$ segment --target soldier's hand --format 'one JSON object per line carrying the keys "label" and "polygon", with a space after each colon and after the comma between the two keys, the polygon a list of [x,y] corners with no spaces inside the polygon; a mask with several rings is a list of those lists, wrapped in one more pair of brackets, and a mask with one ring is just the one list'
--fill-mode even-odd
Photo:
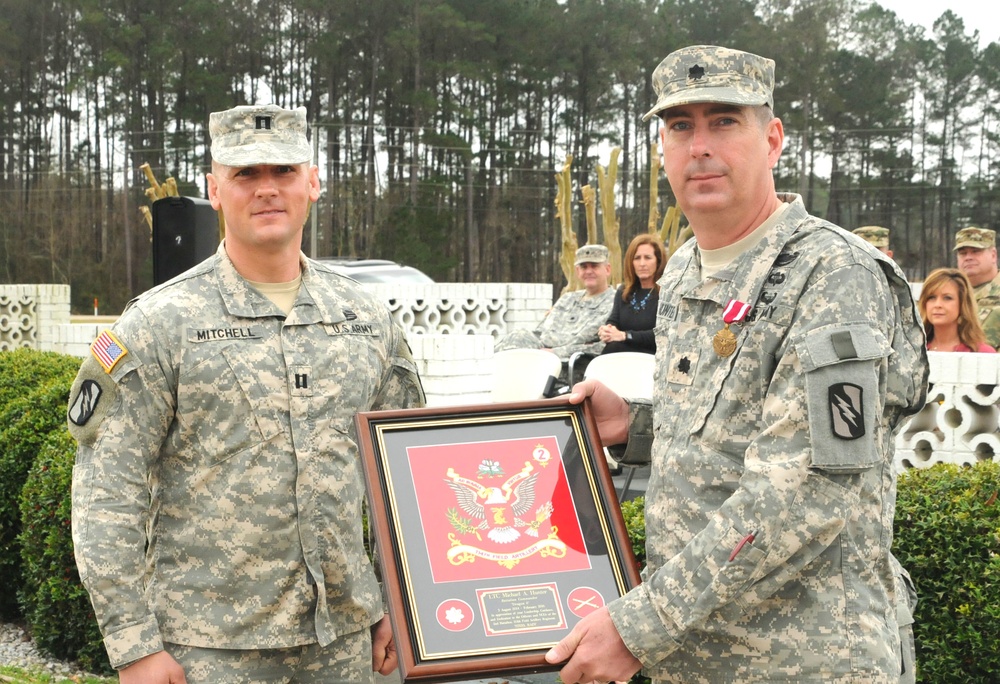
{"label": "soldier's hand", "polygon": [[546,653],[546,661],[553,664],[566,661],[559,674],[562,682],[626,682],[641,669],[641,663],[627,648],[617,631],[606,606],[582,619],[567,636]]}
{"label": "soldier's hand", "polygon": [[592,379],[586,379],[574,385],[569,396],[570,403],[579,404],[589,397],[601,440],[604,447],[628,442],[628,427],[629,413],[628,404],[619,396],[600,382]]}
{"label": "soldier's hand", "polygon": [[118,672],[120,684],[187,684],[184,670],[176,660],[165,651],[159,652],[146,656],[122,669]]}
{"label": "soldier's hand", "polygon": [[372,627],[372,670],[383,675],[389,675],[396,669],[398,660],[390,622],[386,614],[382,619]]}

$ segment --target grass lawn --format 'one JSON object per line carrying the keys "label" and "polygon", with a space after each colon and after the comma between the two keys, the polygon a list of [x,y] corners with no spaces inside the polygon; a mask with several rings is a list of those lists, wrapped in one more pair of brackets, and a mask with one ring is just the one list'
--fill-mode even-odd
{"label": "grass lawn", "polygon": [[26,670],[5,666],[0,666],[0,683],[25,684],[117,684],[117,677],[111,678],[89,677],[74,676],[70,677],[56,676],[35,670]]}

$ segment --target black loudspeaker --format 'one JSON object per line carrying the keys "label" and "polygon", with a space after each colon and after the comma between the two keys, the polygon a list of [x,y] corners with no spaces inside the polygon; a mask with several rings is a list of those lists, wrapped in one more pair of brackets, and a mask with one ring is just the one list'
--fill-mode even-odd
{"label": "black loudspeaker", "polygon": [[214,254],[219,245],[219,233],[218,216],[208,200],[197,198],[170,196],[152,202],[152,249],[154,286],[161,284],[192,267]]}

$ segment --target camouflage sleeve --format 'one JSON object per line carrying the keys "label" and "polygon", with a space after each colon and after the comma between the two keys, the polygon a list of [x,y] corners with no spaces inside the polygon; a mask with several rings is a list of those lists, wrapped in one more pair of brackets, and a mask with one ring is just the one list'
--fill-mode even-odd
{"label": "camouflage sleeve", "polygon": [[597,335],[598,327],[603,324],[610,306],[610,299],[607,309],[596,307],[587,307],[582,304],[582,290],[563,294],[536,329],[540,347],[550,349],[565,361],[575,352],[580,351],[587,353],[598,354],[603,347]]}
{"label": "camouflage sleeve", "polygon": [[[647,666],[653,666],[679,647],[687,631],[714,621],[733,622],[791,582],[799,581],[805,568],[817,560],[850,527],[840,544],[852,547],[852,557],[874,559],[888,552],[892,506],[886,502],[886,468],[891,468],[891,435],[885,424],[886,382],[892,349],[890,338],[904,334],[883,274],[875,264],[852,263],[818,273],[800,295],[762,398],[760,414],[746,417],[758,425],[743,455],[743,471],[735,491],[717,510],[707,511],[706,524],[684,547],[623,598],[609,604],[613,620],[629,648]],[[787,620],[815,626],[829,607],[804,606]],[[913,349],[909,357],[894,360],[902,372],[919,373],[922,350]]]}
{"label": "camouflage sleeve", "polygon": [[517,329],[509,332],[502,337],[497,339],[494,345],[494,352],[504,351],[512,349],[538,349],[542,346],[536,331],[524,329]]}
{"label": "camouflage sleeve", "polygon": [[388,344],[390,355],[388,364],[372,406],[373,410],[423,407],[425,403],[425,396],[411,350],[402,330],[390,320],[390,328],[391,332]]}
{"label": "camouflage sleeve", "polygon": [[[150,513],[149,475],[173,415],[173,394],[158,364],[143,363],[140,357],[151,336],[148,325],[137,340],[127,324],[114,328],[126,352],[109,371],[93,354],[85,360],[71,390],[68,428],[79,443],[72,484],[72,529],[75,554],[81,580],[88,591],[112,666],[118,668],[163,649],[158,624],[144,597],[145,553],[148,541],[146,531]],[[135,322],[142,317],[134,313],[128,320]]]}
{"label": "camouflage sleeve", "polygon": [[985,334],[987,344],[1000,352],[1000,307],[991,309],[982,321],[982,328]]}
{"label": "camouflage sleeve", "polygon": [[653,436],[652,406],[649,401],[638,399],[625,399],[629,406],[629,424],[627,442],[623,445],[610,445],[608,449],[614,459],[620,463],[627,464],[648,464],[651,459]]}
{"label": "camouflage sleeve", "polygon": [[606,322],[613,305],[614,291],[609,288],[601,298],[586,305],[581,305],[579,297],[566,303],[573,306],[559,305],[564,301],[557,302],[555,311],[542,323],[549,324],[550,330],[542,335],[543,343],[548,341],[553,352],[563,359],[567,359],[573,354],[579,352],[598,356],[603,350],[605,345],[599,340],[598,330]]}
{"label": "camouflage sleeve", "polygon": [[[572,343],[550,348],[553,352],[563,359],[567,359],[575,353],[580,352],[593,355],[599,355],[604,348],[605,344],[599,340],[595,341],[581,342]],[[595,326],[594,330],[596,339],[596,332],[597,328]]]}
{"label": "camouflage sleeve", "polygon": [[[394,323],[390,322],[390,339],[388,345],[391,355],[379,389],[372,405],[372,410],[382,410],[406,408],[417,408],[425,406],[425,397],[410,347],[402,330]],[[381,591],[383,611],[389,605],[383,579],[381,575],[377,548],[372,534],[369,528],[369,543],[372,565]],[[369,506],[366,497],[365,508]]]}

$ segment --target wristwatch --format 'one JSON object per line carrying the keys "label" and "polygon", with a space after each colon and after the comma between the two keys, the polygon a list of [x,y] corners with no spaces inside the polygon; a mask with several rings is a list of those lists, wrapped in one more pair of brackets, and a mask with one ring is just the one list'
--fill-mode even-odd
{"label": "wristwatch", "polygon": [[632,333],[633,332],[629,331],[625,333],[625,340],[628,342],[632,342],[633,338]]}

